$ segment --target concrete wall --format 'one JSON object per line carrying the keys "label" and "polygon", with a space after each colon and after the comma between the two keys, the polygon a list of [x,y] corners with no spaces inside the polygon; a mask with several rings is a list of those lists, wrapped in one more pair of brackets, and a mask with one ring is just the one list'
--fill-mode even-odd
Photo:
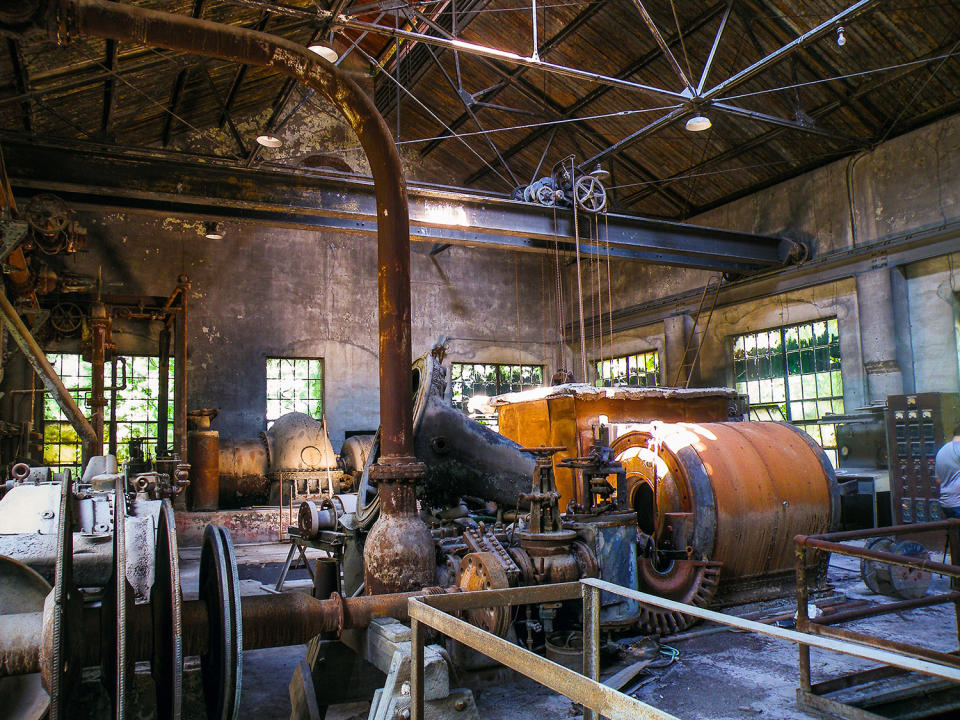
{"label": "concrete wall", "polygon": [[[89,251],[67,261],[64,270],[94,275],[101,265],[105,292],[168,295],[182,272],[191,279],[188,338],[188,408],[217,407],[221,411],[213,426],[226,437],[252,436],[265,427],[266,356],[324,357],[325,364],[325,408],[334,446],[339,447],[345,431],[378,427],[376,242],[372,238],[227,223],[224,240],[206,241],[195,223],[123,213],[83,213],[80,219],[89,229]],[[427,352],[441,335],[449,338],[451,361],[547,363],[547,374],[553,372],[555,351],[543,342],[555,343],[556,334],[543,331],[544,294],[540,256],[453,247],[431,258],[428,244],[412,245],[413,354]],[[118,323],[115,339],[122,352],[155,352],[155,326],[148,331],[143,323]],[[520,329],[517,343],[518,298]]]}
{"label": "concrete wall", "polygon": [[[890,370],[903,375],[905,390],[959,392],[960,383],[957,293],[960,289],[960,236],[956,240],[957,253],[910,264],[898,270],[886,271],[884,254],[876,254],[876,271],[899,273],[902,280],[862,276],[717,309],[701,356],[701,384],[730,383],[730,339],[733,335],[789,323],[836,316],[839,322],[846,402],[848,409],[898,390]],[[878,243],[894,234],[938,226],[960,219],[960,115],[892,140],[873,150],[835,163],[691,219],[696,224],[789,237],[809,243],[814,257]],[[645,303],[702,287],[710,276],[707,272],[646,267],[632,263],[616,263],[611,278],[614,310],[641,306]],[[615,351],[631,352],[656,346],[668,348],[667,357],[661,356],[661,365],[672,366],[679,361],[668,350],[678,342],[670,337],[669,327],[681,327],[673,318],[615,335]],[[869,293],[868,302],[857,302],[861,293]]]}

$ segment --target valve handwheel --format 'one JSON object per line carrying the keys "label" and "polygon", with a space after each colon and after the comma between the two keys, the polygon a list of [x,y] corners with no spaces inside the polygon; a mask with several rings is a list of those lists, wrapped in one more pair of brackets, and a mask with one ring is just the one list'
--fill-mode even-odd
{"label": "valve handwheel", "polygon": [[586,212],[597,213],[601,211],[606,207],[607,201],[606,191],[601,182],[595,177],[591,175],[581,175],[576,181],[574,187],[574,195],[577,205]]}

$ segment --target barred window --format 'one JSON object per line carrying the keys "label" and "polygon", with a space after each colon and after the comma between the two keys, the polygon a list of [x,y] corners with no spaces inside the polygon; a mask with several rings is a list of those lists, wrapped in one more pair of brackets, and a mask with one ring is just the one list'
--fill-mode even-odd
{"label": "barred window", "polygon": [[835,424],[817,424],[827,413],[842,414],[844,410],[838,323],[836,318],[800,324],[735,337],[734,342],[734,366],[737,392],[748,395],[753,416],[755,410],[770,415],[779,414],[811,435],[824,449],[836,467],[837,462]]}
{"label": "barred window", "polygon": [[473,398],[482,396],[487,397],[539,387],[543,385],[543,366],[537,365],[483,364],[477,363],[451,363],[452,405],[465,412],[471,412],[470,402]]}
{"label": "barred window", "polygon": [[659,374],[659,354],[657,350],[653,350],[604,360],[595,360],[596,378],[595,384],[599,387],[604,386],[610,387],[619,386],[642,387],[651,387],[660,385]]}
{"label": "barred window", "polygon": [[268,429],[281,415],[291,412],[301,412],[320,420],[324,411],[324,364],[322,358],[291,358],[270,357],[266,358],[266,421]]}

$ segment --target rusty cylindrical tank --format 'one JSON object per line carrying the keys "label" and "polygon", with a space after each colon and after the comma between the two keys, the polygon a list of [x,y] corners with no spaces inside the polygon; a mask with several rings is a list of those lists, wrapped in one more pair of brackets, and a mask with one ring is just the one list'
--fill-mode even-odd
{"label": "rusty cylindrical tank", "polygon": [[191,510],[216,510],[219,505],[220,481],[220,455],[219,432],[214,430],[190,430],[187,435],[190,470],[187,497],[188,505]]}
{"label": "rusty cylindrical tank", "polygon": [[[651,424],[617,438],[611,445],[628,472],[629,506],[638,513],[639,530],[651,536],[658,548],[665,548],[682,536],[693,561],[660,562],[642,557],[639,564],[640,589],[697,605],[708,605],[719,591],[724,599],[744,601],[783,594],[794,573],[793,537],[798,534],[817,534],[835,529],[839,521],[839,491],[834,471],[824,451],[806,433],[786,423],[737,422],[733,423],[701,423]],[[670,631],[689,622],[668,612],[646,609],[643,623],[654,629]]]}

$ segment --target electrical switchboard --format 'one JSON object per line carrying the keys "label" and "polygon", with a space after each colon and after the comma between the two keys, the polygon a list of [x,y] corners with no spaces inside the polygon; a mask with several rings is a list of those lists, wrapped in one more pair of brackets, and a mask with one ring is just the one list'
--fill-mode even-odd
{"label": "electrical switchboard", "polygon": [[937,451],[952,435],[953,428],[960,420],[960,395],[948,393],[920,393],[887,397],[887,423],[892,513],[894,524],[919,523],[940,520],[942,515],[935,473],[935,459]]}

